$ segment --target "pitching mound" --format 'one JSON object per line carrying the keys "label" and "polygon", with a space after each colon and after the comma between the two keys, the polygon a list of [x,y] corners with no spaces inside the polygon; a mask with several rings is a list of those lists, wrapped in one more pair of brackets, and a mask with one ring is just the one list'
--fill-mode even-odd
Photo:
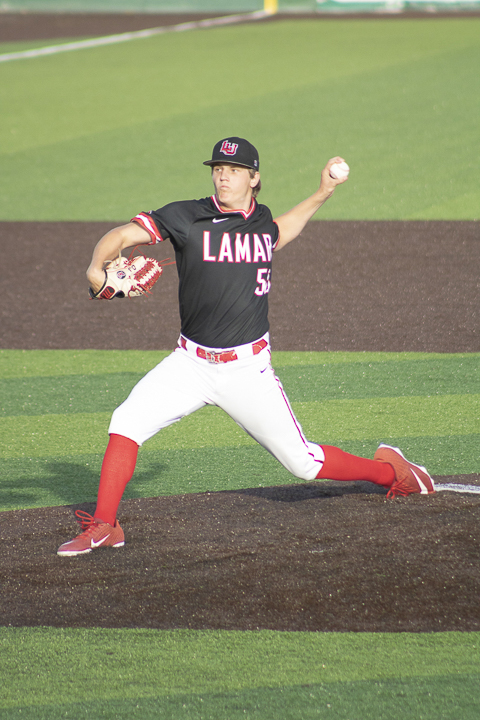
{"label": "pitching mound", "polygon": [[[58,546],[77,532],[73,511],[79,506],[2,513],[0,574],[2,586],[2,624],[15,626],[189,628],[252,630],[262,628],[303,631],[416,631],[480,630],[480,583],[479,548],[480,496],[441,491],[432,497],[413,496],[387,501],[384,491],[366,483],[319,483],[124,501],[119,516],[127,538],[124,549],[103,548],[84,556],[62,559],[55,554]],[[454,481],[480,485],[478,476],[457,476]],[[93,506],[84,505],[80,508],[93,513]],[[453,478],[435,478],[444,484]]]}

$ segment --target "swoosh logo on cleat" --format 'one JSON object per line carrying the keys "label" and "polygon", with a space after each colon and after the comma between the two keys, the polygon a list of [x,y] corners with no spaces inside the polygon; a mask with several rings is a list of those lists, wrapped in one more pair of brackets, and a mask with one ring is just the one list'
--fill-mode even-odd
{"label": "swoosh logo on cleat", "polygon": [[91,546],[92,548],[96,548],[106,541],[107,540],[109,536],[107,535],[96,542],[92,539],[91,540]]}
{"label": "swoosh logo on cleat", "polygon": [[428,494],[428,490],[424,483],[421,480],[415,471],[411,468],[410,469],[416,480],[420,488],[420,493],[423,494]]}

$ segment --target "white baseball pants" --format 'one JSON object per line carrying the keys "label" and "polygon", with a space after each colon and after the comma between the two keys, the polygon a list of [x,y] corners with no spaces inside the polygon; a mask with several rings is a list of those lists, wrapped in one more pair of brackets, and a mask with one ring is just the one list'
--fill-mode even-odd
{"label": "white baseball pants", "polygon": [[[323,464],[325,456],[321,446],[306,440],[282,387],[272,368],[269,343],[259,354],[253,355],[253,343],[234,348],[239,359],[224,363],[212,362],[197,356],[199,346],[189,340],[185,341],[175,351],[144,376],[133,389],[127,399],[114,411],[108,433],[129,437],[140,446],[159,431],[206,405],[215,405],[221,408],[241,427],[295,476],[307,482],[315,479]],[[207,353],[219,352],[211,348],[201,348]],[[265,338],[268,344],[268,333]]]}

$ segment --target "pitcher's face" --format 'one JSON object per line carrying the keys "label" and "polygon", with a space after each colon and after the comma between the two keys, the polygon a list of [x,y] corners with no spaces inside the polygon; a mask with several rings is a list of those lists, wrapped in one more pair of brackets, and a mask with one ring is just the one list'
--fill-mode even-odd
{"label": "pitcher's face", "polygon": [[218,202],[221,206],[231,210],[240,209],[248,210],[251,204],[252,190],[258,182],[259,178],[259,173],[255,173],[255,177],[251,178],[249,169],[245,167],[228,163],[213,165],[212,172],[212,177]]}

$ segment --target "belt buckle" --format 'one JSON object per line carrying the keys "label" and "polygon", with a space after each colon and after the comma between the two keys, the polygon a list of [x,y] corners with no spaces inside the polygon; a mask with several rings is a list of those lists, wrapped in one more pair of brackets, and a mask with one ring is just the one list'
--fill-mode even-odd
{"label": "belt buckle", "polygon": [[220,357],[222,353],[218,352],[213,352],[205,351],[205,358],[209,363],[213,363],[213,364],[221,362]]}

